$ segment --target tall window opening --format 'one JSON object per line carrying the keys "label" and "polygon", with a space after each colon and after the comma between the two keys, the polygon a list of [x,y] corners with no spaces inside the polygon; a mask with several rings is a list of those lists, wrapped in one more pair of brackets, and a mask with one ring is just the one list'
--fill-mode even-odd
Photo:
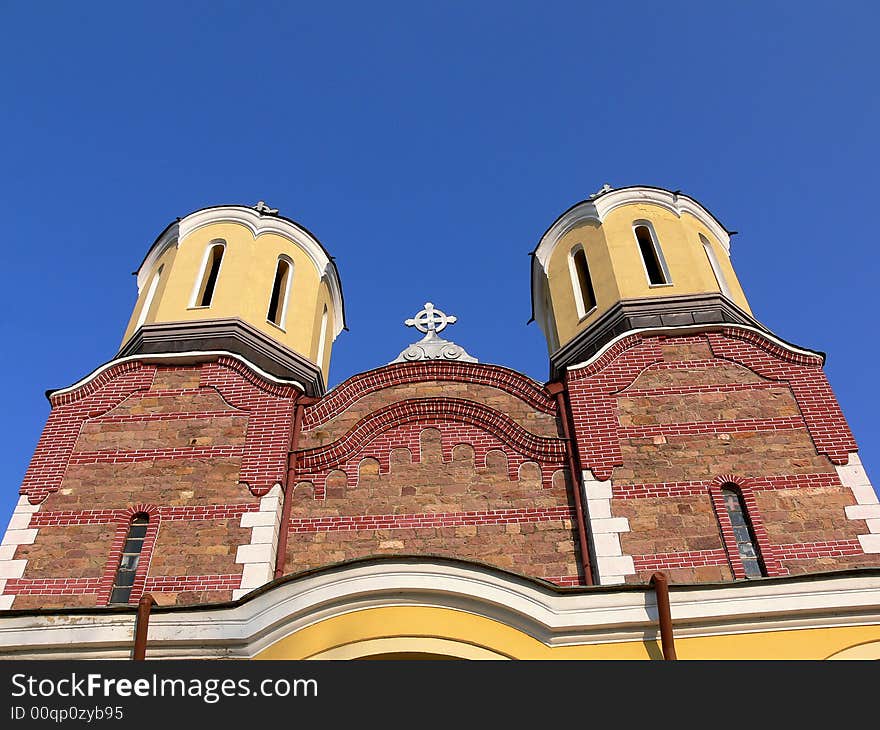
{"label": "tall window opening", "polygon": [[316,363],[320,368],[323,368],[324,356],[326,341],[328,318],[328,313],[327,306],[324,304],[321,322],[317,354]]}
{"label": "tall window opening", "polygon": [[747,577],[751,578],[766,575],[757,547],[757,543],[749,517],[740,492],[732,485],[726,485],[720,489],[726,510],[732,526],[739,554]]}
{"label": "tall window opening", "polygon": [[210,306],[214,293],[225,248],[222,242],[214,245],[209,249],[203,269],[203,274],[195,305],[199,307],[206,307]]}
{"label": "tall window opening", "polygon": [[150,517],[144,514],[137,514],[132,520],[130,524],[119,565],[115,577],[109,603],[114,604],[120,603],[125,604],[129,601]]}
{"label": "tall window opening", "polygon": [[579,317],[583,317],[596,306],[596,300],[586,256],[582,247],[578,246],[570,253],[570,266],[576,306]]}
{"label": "tall window opening", "polygon": [[140,327],[145,321],[149,313],[150,308],[152,304],[164,266],[165,265],[161,265],[152,278],[149,286],[136,324],[136,328]]}
{"label": "tall window opening", "polygon": [[727,297],[731,296],[724,274],[721,268],[713,247],[709,240],[700,233],[700,239],[720,290]]}
{"label": "tall window opening", "polygon": [[278,261],[271,294],[267,318],[276,325],[283,328],[286,318],[286,314],[290,285],[292,277],[292,263],[283,256]]}
{"label": "tall window opening", "polygon": [[669,273],[660,247],[652,230],[648,225],[641,224],[635,226],[634,231],[650,285],[662,285],[670,283]]}

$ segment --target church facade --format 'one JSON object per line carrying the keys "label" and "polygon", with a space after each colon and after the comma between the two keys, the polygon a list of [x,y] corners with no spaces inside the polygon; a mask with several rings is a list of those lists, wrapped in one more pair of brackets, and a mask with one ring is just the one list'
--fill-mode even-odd
{"label": "church facade", "polygon": [[117,356],[69,387],[50,392],[51,413],[20,489],[19,501],[0,546],[0,657],[128,657],[133,649],[136,606],[148,604],[147,658],[669,658],[880,658],[880,505],[859,458],[857,446],[823,371],[824,355],[782,339],[755,320],[729,258],[730,233],[693,197],[656,187],[606,187],[562,213],[538,241],[531,259],[533,315],[548,342],[549,380],[542,384],[506,367],[481,363],[447,336],[454,319],[429,302],[409,323],[424,336],[391,363],[326,389],[333,342],[346,325],[341,283],[333,258],[307,229],[265,205],[209,207],[174,221],[157,237],[137,273],[139,295]]}

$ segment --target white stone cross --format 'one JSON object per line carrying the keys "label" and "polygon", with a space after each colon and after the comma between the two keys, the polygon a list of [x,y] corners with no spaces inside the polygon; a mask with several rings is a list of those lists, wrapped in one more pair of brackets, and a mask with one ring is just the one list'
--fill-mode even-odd
{"label": "white stone cross", "polygon": [[270,207],[261,199],[254,207],[260,214],[277,215],[279,211]]}
{"label": "white stone cross", "polygon": [[414,318],[407,319],[404,323],[407,326],[413,326],[422,333],[436,333],[442,331],[448,324],[452,324],[457,321],[457,317],[453,315],[447,315],[439,309],[435,309],[431,302],[426,302],[423,310],[417,313]]}

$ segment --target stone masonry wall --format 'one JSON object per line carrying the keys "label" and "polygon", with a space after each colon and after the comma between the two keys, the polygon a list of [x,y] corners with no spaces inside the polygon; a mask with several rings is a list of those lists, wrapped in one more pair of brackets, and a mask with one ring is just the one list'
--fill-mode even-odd
{"label": "stone masonry wall", "polygon": [[[229,600],[242,581],[242,564],[235,561],[238,548],[251,542],[251,529],[241,526],[243,514],[259,510],[259,496],[284,475],[295,393],[292,388],[264,385],[236,360],[223,360],[171,368],[130,362],[75,390],[52,398],[53,410],[21,490],[36,506],[11,558],[21,574],[6,580],[1,592],[12,608],[43,608],[105,605],[109,598],[129,522],[134,514],[146,512],[151,519],[130,601],[134,603],[147,590],[163,605]],[[258,478],[243,479],[256,471],[254,460],[263,460]]]}
{"label": "stone masonry wall", "polygon": [[821,358],[793,353],[760,336],[732,329],[693,336],[630,336],[588,366],[571,370],[568,381],[582,466],[600,482],[611,479],[610,519],[615,520],[619,547],[615,565],[628,562],[626,582],[646,583],[655,570],[664,570],[676,582],[714,582],[746,577],[720,491],[730,482],[740,489],[768,576],[880,565],[880,555],[865,553],[857,537],[867,532],[865,519],[850,519],[846,510],[857,502],[852,490],[841,483],[836,470],[855,449],[855,443],[821,370]]}

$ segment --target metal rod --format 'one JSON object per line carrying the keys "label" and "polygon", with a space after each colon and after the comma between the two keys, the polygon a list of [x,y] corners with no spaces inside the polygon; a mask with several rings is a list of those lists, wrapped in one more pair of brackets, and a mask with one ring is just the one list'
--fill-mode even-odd
{"label": "metal rod", "polygon": [[586,585],[593,585],[593,579],[587,530],[582,501],[582,490],[580,486],[580,479],[581,471],[578,466],[578,460],[576,454],[576,445],[571,436],[569,421],[570,416],[565,399],[565,387],[562,383],[554,382],[546,385],[546,390],[556,397],[557,408],[562,424],[564,437],[567,443],[566,450],[574,495],[579,544],[582,560],[582,566]]}
{"label": "metal rod", "polygon": [[658,617],[661,639],[661,643],[664,660],[677,660],[674,640],[669,595],[668,577],[662,572],[655,572],[651,578],[651,585],[655,588],[658,613]]}

